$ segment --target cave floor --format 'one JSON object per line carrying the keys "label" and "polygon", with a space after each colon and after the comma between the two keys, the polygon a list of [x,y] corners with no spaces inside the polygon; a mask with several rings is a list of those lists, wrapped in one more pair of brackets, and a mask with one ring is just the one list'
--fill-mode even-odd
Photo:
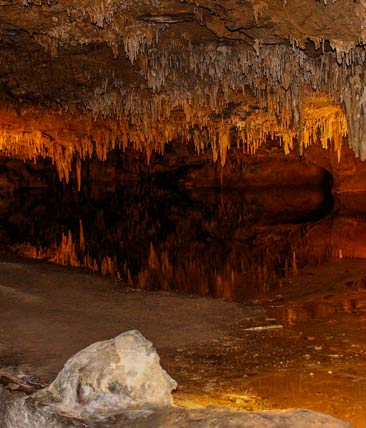
{"label": "cave floor", "polygon": [[3,255],[0,259],[0,366],[3,371],[23,372],[45,383],[50,382],[71,355],[93,342],[109,338],[129,329],[138,329],[154,343],[161,357],[162,364],[179,385],[174,395],[175,404],[187,407],[219,405],[246,410],[252,409],[301,407],[321,411],[351,422],[358,428],[366,425],[366,265],[364,260],[337,260],[304,270],[282,282],[282,287],[263,300],[245,303],[230,303],[223,300],[169,292],[153,292],[129,290],[113,280],[83,271]]}

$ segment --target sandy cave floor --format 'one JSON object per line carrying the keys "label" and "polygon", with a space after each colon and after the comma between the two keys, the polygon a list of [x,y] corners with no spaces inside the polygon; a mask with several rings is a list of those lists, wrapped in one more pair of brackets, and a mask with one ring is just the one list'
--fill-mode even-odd
{"label": "sandy cave floor", "polygon": [[302,271],[296,276],[283,281],[282,287],[264,300],[245,303],[231,303],[221,300],[167,292],[153,292],[129,290],[113,280],[78,270],[1,255],[0,262],[0,369],[5,370],[19,370],[33,376],[43,383],[49,383],[71,355],[93,342],[109,338],[129,329],[138,329],[154,343],[161,357],[162,365],[180,385],[174,395],[175,404],[187,407],[219,405],[245,410],[255,409],[301,407],[325,412],[351,422],[358,428],[365,427],[366,417],[366,262],[361,260],[339,260]]}

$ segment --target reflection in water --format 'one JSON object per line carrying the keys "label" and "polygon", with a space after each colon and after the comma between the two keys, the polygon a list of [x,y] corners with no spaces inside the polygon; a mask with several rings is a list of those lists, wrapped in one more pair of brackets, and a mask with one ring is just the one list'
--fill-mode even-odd
{"label": "reflection in water", "polygon": [[366,259],[366,241],[364,238],[366,235],[366,224],[363,218],[359,217],[343,217],[336,215],[328,219],[323,221],[314,227],[307,235],[307,243],[305,250],[310,257],[310,251],[314,258],[324,260],[328,258],[355,258]]}
{"label": "reflection in water", "polygon": [[[94,163],[89,178],[84,176],[81,191],[71,185],[62,185],[52,176],[45,181],[33,174],[27,187],[17,185],[16,179],[9,183],[9,171],[5,171],[1,182],[7,182],[8,192],[0,188],[2,199],[0,205],[0,237],[15,253],[34,258],[44,258],[59,264],[83,267],[124,281],[131,285],[146,289],[180,290],[239,301],[249,298],[263,297],[278,286],[280,279],[288,273],[296,274],[299,268],[310,265],[316,265],[330,258],[357,257],[366,258],[366,224],[361,212],[366,203],[364,198],[355,203],[355,196],[343,195],[335,204],[335,211],[330,215],[331,206],[328,191],[315,186],[304,186],[226,190],[194,188],[180,188],[177,180],[169,186],[163,179],[148,183],[134,180],[128,185],[121,183],[112,169],[105,168],[106,175],[98,175]],[[323,310],[328,311],[326,303]]]}
{"label": "reflection in water", "polygon": [[102,192],[85,186],[80,193],[69,187],[57,185],[53,189],[45,188],[15,192],[7,211],[2,213],[1,220],[7,233],[7,243],[18,254],[35,258],[44,258],[63,265],[80,266],[126,281],[131,285],[147,289],[173,289],[236,300],[264,295],[275,287],[280,277],[289,272],[297,272],[297,262],[296,249],[302,238],[305,223],[322,213],[324,202],[324,192],[316,187],[234,191],[196,190],[186,191],[139,185],[118,186],[111,191]]}
{"label": "reflection in water", "polygon": [[[305,266],[317,265],[332,257],[366,257],[365,218],[361,212],[362,205],[344,200],[336,202],[336,211],[329,215],[330,207],[323,190],[315,187],[274,188],[235,190],[185,189],[155,185],[132,184],[127,186],[105,177],[102,184],[84,177],[81,191],[51,179],[47,184],[24,188],[13,186],[10,191],[0,193],[0,236],[5,245],[20,254],[35,258],[45,258],[59,264],[84,267],[124,281],[134,286],[154,290],[179,290],[238,301],[266,296],[270,291],[283,292],[279,287],[285,274],[296,274]],[[252,382],[243,377],[240,381],[266,399],[281,407],[308,407],[344,417],[363,427],[365,423],[365,389],[359,374],[366,367],[359,362],[364,356],[364,338],[362,328],[366,320],[366,269],[357,279],[343,282],[348,294],[317,296],[312,301],[305,299],[271,301],[270,314],[284,327],[278,336],[266,336],[259,349],[260,340],[255,335],[272,334],[266,330],[262,332],[244,331],[244,344],[253,346],[254,372],[260,371],[273,362],[281,340],[285,352],[278,364],[265,378],[257,377]],[[335,367],[329,365],[330,356],[349,352],[348,367],[341,360],[339,371],[343,376],[329,378],[329,372],[336,373]],[[347,317],[343,331],[333,320],[341,314]],[[232,378],[237,377],[243,362],[241,353],[237,359],[239,365]],[[285,370],[286,365],[294,361],[297,369]],[[295,342],[309,337],[309,344]]]}
{"label": "reflection in water", "polygon": [[352,297],[345,295],[342,300],[338,298],[333,301],[322,301],[319,299],[309,302],[294,304],[278,305],[272,306],[272,310],[281,321],[286,323],[289,325],[296,325],[296,323],[319,319],[325,319],[337,313],[357,313],[359,319],[366,320],[366,293],[362,293],[364,294]]}
{"label": "reflection in water", "polygon": [[333,214],[315,224],[306,234],[306,238],[303,242],[303,252],[298,256],[305,259],[308,263],[312,260],[319,263],[331,258],[353,258],[366,259],[366,242],[365,238],[366,234],[366,193],[353,193],[351,194],[342,194],[337,197]]}
{"label": "reflection in water", "polygon": [[[365,379],[359,379],[354,375],[340,371],[340,375],[335,375],[334,370],[322,369],[323,361],[321,365],[309,370],[295,369],[297,370],[280,371],[276,373],[255,379],[250,385],[258,393],[265,397],[272,397],[274,407],[297,408],[308,408],[330,414],[336,417],[342,418],[353,423],[356,428],[364,428],[366,423],[366,386]],[[365,368],[364,364],[354,368],[362,372]]]}

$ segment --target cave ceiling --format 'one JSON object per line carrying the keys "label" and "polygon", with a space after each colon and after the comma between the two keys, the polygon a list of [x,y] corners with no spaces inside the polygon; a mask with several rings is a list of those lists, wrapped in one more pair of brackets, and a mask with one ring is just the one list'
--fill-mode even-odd
{"label": "cave ceiling", "polygon": [[358,158],[366,159],[366,125],[363,120],[366,95],[364,90],[366,53],[363,44],[365,37],[366,2],[362,0],[325,1],[305,0],[141,0],[21,1],[1,0],[0,5],[0,102],[1,114],[0,149],[3,155],[33,160],[40,156],[53,158],[61,178],[67,179],[75,157],[83,159],[96,153],[99,159],[105,159],[111,149],[131,146],[146,153],[148,160],[153,151],[163,152],[165,144],[175,140],[194,143],[197,151],[211,150],[213,159],[224,165],[228,148],[234,144],[242,148],[245,153],[253,153],[269,137],[278,139],[286,152],[296,150],[301,154],[306,147],[316,141],[340,153],[342,144],[349,144]]}

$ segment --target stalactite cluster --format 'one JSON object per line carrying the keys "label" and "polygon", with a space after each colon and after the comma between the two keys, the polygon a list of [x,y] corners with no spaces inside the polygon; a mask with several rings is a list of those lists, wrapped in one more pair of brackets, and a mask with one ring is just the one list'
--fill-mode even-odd
{"label": "stalactite cluster", "polygon": [[[287,17],[294,6],[288,2],[252,0],[241,7],[248,13],[248,26],[235,26],[232,22],[243,18],[219,2],[182,2],[178,4],[160,0],[118,2],[111,0],[64,4],[22,2],[12,5],[23,10],[24,27],[32,33],[32,47],[43,61],[52,65],[58,73],[66,59],[72,77],[65,90],[59,86],[43,66],[37,65],[41,83],[34,90],[26,75],[18,78],[29,94],[26,108],[19,88],[15,114],[14,99],[10,101],[11,108],[2,115],[1,148],[2,155],[35,160],[38,156],[50,157],[56,166],[60,179],[68,181],[73,162],[77,163],[80,187],[81,160],[96,154],[99,159],[105,159],[109,151],[117,147],[123,149],[129,145],[145,153],[148,162],[154,150],[163,154],[165,145],[174,140],[193,142],[198,152],[211,150],[213,160],[225,165],[228,150],[233,144],[247,153],[253,153],[269,138],[280,141],[286,153],[295,148],[300,155],[310,144],[320,141],[325,148],[332,147],[340,159],[342,143],[347,139],[357,158],[366,159],[366,125],[363,119],[366,99],[364,88],[366,60],[366,52],[362,45],[364,5],[347,2],[347,11],[356,24],[360,25],[350,37],[337,39],[335,35],[321,37],[318,30],[304,29],[303,37],[289,24],[288,33],[282,35],[286,20],[275,22],[276,13]],[[311,2],[310,24],[315,26],[319,14],[323,13],[325,21],[340,13],[337,2],[318,4]],[[58,10],[41,30],[32,27],[33,23],[44,18],[46,4],[50,12]],[[262,28],[266,24],[279,34],[268,36],[274,43],[268,43]],[[20,73],[20,65],[4,65],[7,74]],[[92,46],[103,46],[95,59],[86,51]],[[82,52],[81,63],[74,61],[70,52]],[[12,28],[3,30],[7,37],[14,37]],[[0,22],[4,21],[5,12],[0,9]],[[111,47],[113,55],[106,53]]]}

